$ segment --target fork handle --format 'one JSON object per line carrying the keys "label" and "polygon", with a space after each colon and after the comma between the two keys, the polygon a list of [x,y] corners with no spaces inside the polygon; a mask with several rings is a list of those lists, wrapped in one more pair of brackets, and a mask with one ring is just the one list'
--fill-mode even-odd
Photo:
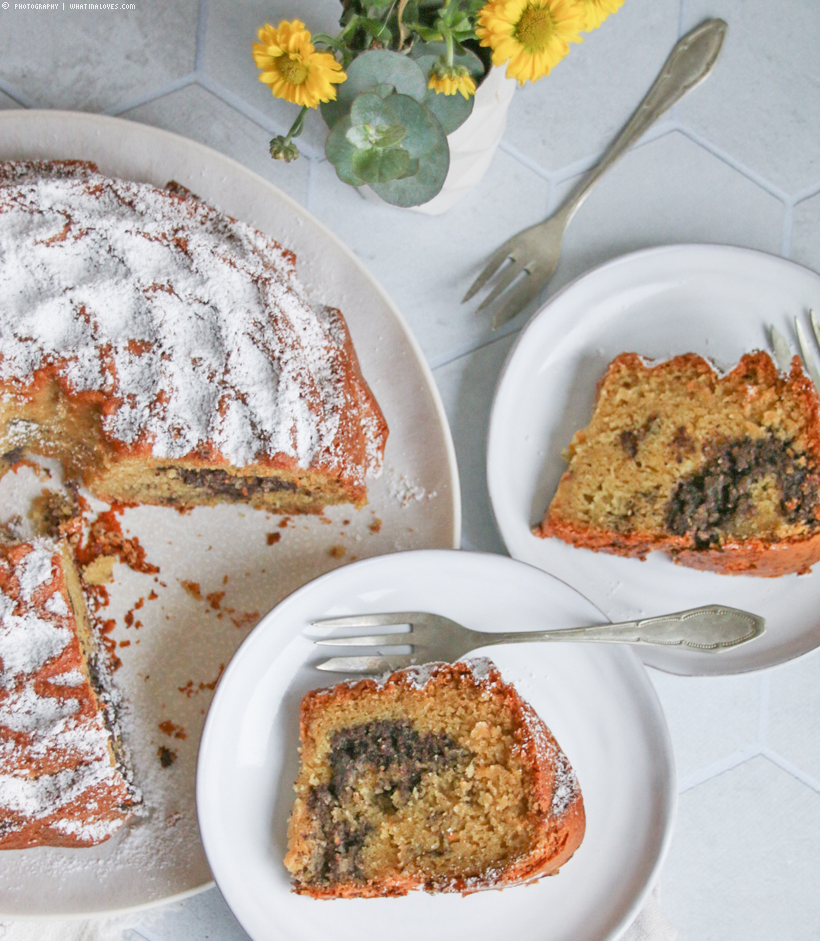
{"label": "fork handle", "polygon": [[726,22],[717,18],[706,20],[680,39],[671,52],[657,77],[642,101],[627,123],[610,145],[598,163],[571,193],[559,212],[566,215],[567,223],[579,207],[598,178],[663,114],[684,95],[707,77],[718,57],[727,28]]}
{"label": "fork handle", "polygon": [[707,652],[712,652],[744,643],[762,634],[765,629],[765,619],[754,614],[725,606],[712,605],[667,615],[639,620],[598,626],[543,631],[481,634],[483,645],[546,641],[585,641],[680,646]]}

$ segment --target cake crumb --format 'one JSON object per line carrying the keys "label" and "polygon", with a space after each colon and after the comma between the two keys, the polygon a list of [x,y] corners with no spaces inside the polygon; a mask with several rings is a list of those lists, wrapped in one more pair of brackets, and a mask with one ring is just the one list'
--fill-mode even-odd
{"label": "cake crumb", "polygon": [[340,559],[344,557],[346,553],[345,547],[340,545],[335,545],[329,549],[328,553],[331,557],[336,559]]}
{"label": "cake crumb", "polygon": [[166,720],[158,724],[159,729],[164,733],[170,737],[184,740],[187,738],[187,734],[185,730],[182,726],[175,725],[171,720]]}
{"label": "cake crumb", "polygon": [[177,757],[177,752],[162,744],[158,749],[157,754],[159,758],[161,766],[164,768],[168,768],[173,764]]}
{"label": "cake crumb", "polygon": [[82,580],[89,585],[102,585],[113,581],[113,570],[114,564],[117,560],[117,557],[112,555],[100,555],[83,568],[82,573]]}
{"label": "cake crumb", "polygon": [[268,546],[274,545],[279,542],[281,538],[281,534],[276,532],[269,532],[266,536],[266,541]]}
{"label": "cake crumb", "polygon": [[369,530],[375,534],[380,532],[384,521],[377,517],[369,524]]}
{"label": "cake crumb", "polygon": [[180,583],[183,589],[190,595],[197,600],[201,600],[203,599],[200,583],[188,580],[182,580]]}

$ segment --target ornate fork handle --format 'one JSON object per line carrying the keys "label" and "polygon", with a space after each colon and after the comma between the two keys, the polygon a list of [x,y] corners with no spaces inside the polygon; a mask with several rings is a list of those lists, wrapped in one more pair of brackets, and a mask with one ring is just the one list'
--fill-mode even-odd
{"label": "ornate fork handle", "polygon": [[662,616],[615,624],[559,630],[527,632],[497,633],[478,632],[483,645],[562,640],[628,643],[686,647],[703,651],[711,651],[744,643],[763,633],[765,626],[764,618],[729,607],[715,605]]}
{"label": "ornate fork handle", "polygon": [[674,47],[657,77],[634,113],[607,149],[600,160],[571,193],[560,210],[567,223],[585,199],[594,183],[662,115],[686,93],[706,78],[717,59],[727,28],[726,21],[716,18],[706,20],[681,39]]}

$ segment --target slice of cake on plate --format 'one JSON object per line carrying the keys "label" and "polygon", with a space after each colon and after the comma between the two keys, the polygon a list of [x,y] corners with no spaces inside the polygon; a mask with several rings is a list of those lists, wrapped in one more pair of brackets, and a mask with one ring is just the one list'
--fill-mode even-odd
{"label": "slice of cake on plate", "polygon": [[703,358],[691,352],[653,366],[635,353],[622,353],[610,364],[599,385],[594,414],[588,426],[575,434],[567,452],[568,465],[536,536],[557,537],[578,547],[642,558],[651,550],[666,550],[681,564],[722,573],[772,576],[807,571],[820,557],[820,430],[818,394],[795,356],[789,376],[781,375],[766,352],[747,353],[727,375],[721,375]]}
{"label": "slice of cake on plate", "polygon": [[104,842],[131,818],[141,800],[125,767],[112,690],[106,688],[106,670],[88,621],[77,574],[66,547],[42,538],[29,543],[0,546],[0,849],[21,849],[37,846],[84,847]]}
{"label": "slice of cake on plate", "polygon": [[284,863],[292,875],[294,891],[317,898],[397,896],[412,890],[466,893],[527,882],[557,871],[573,854],[583,839],[585,820],[582,796],[570,764],[544,723],[487,659],[401,670],[380,681],[362,680],[312,692],[303,699],[300,717],[301,764],[289,829],[289,849]]}

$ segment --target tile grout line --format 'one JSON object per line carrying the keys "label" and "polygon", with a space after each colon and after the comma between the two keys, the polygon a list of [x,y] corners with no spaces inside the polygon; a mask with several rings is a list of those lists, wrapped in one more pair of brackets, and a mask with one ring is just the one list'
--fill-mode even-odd
{"label": "tile grout line", "polygon": [[458,348],[437,358],[427,358],[428,364],[432,371],[445,367],[463,358],[486,348],[506,338],[522,329],[523,325],[510,327],[509,329],[501,328],[502,332],[497,330],[497,335],[488,338],[485,336],[474,342]]}
{"label": "tile grout line", "polygon": [[204,49],[204,44],[207,25],[207,0],[199,0],[195,48],[194,73],[199,74],[202,70],[202,61]]}
{"label": "tile grout line", "polygon": [[736,159],[716,145],[714,145],[684,123],[680,123],[676,128],[693,142],[723,162],[732,169],[739,173],[785,204],[789,201],[790,197],[785,191]]}
{"label": "tile grout line", "polygon": [[761,746],[755,743],[701,769],[679,779],[678,784],[678,793],[682,794],[700,785],[725,772],[733,769],[762,754]]}
{"label": "tile grout line", "polygon": [[198,82],[197,72],[191,72],[155,90],[137,98],[118,103],[110,108],[102,110],[100,114],[111,116],[116,116],[164,97]]}
{"label": "tile grout line", "polygon": [[0,91],[5,94],[24,108],[36,108],[36,103],[31,99],[14,89],[11,85],[0,79]]}
{"label": "tile grout line", "polygon": [[803,784],[818,793],[820,793],[820,782],[804,772],[772,749],[768,747],[764,747],[761,751],[761,755]]}

